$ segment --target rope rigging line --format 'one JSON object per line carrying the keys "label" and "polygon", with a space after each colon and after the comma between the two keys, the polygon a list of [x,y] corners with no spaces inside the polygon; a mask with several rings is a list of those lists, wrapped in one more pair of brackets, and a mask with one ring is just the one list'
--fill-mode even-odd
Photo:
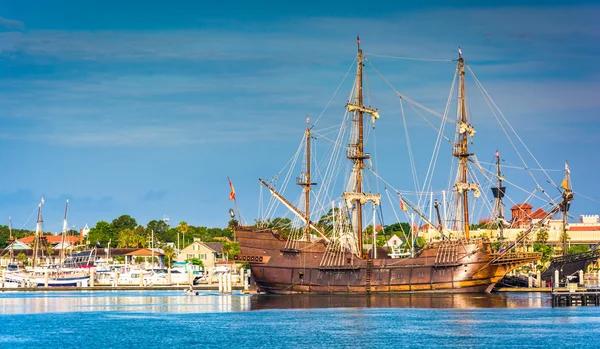
{"label": "rope rigging line", "polygon": [[27,224],[31,219],[36,212],[38,208],[38,205],[36,205],[34,209],[28,218],[25,222],[20,229],[21,230],[23,230]]}
{"label": "rope rigging line", "polygon": [[[506,136],[524,165],[527,169],[526,171],[528,172],[536,184],[541,187],[532,172],[528,168],[527,164],[518,151],[512,140],[509,136],[494,110],[489,103],[491,103],[502,117],[508,126],[538,166],[550,181],[552,185],[558,188],[556,184],[548,174],[543,168],[537,159],[532,153],[526,145],[522,139],[514,129],[502,112],[498,107],[472,70],[467,64],[467,68],[475,81],[485,99],[493,114],[497,120]],[[544,190],[544,192],[549,199],[554,200],[547,194]],[[553,200],[552,203],[555,204]]]}
{"label": "rope rigging line", "polygon": [[[516,185],[510,181],[506,179],[503,179],[503,181],[520,190],[529,195],[525,202],[529,201],[531,197],[533,197],[542,201],[545,201],[544,198],[535,195],[535,192],[539,189],[543,191],[540,187],[536,187],[532,192],[530,192]],[[515,205],[519,205],[509,196],[505,196],[505,198]],[[489,172],[490,173],[492,177],[496,177],[496,174],[481,167],[485,172]],[[492,183],[492,179],[483,173],[482,175]],[[550,205],[554,205],[552,200],[551,199],[552,202],[545,205],[543,206]],[[524,212],[521,208],[522,207],[518,206],[519,209]]]}
{"label": "rope rigging line", "polygon": [[417,192],[420,190],[418,182],[418,177],[416,171],[416,167],[414,161],[414,156],[412,150],[409,134],[403,107],[402,103],[402,99],[400,99],[400,105],[404,128],[407,147],[413,180],[414,187]]}
{"label": "rope rigging line", "polygon": [[598,203],[600,204],[600,201],[597,200],[590,197],[586,196],[585,195],[578,192],[576,192],[574,193],[578,196],[580,196],[593,202]]}
{"label": "rope rigging line", "polygon": [[[540,171],[553,172],[562,172],[565,170],[563,169],[550,169],[532,168],[528,168],[511,165],[502,164],[502,169],[507,168],[522,170]],[[483,164],[490,165],[496,165],[496,163],[490,162],[482,162],[484,161],[480,162]]]}
{"label": "rope rigging line", "polygon": [[357,57],[355,57],[355,58],[348,69],[342,80],[336,89],[334,93],[326,105],[317,118],[313,124],[313,126],[317,124],[317,123],[337,94],[353,67],[357,59]]}
{"label": "rope rigging line", "polygon": [[[436,140],[424,182],[423,183],[423,190],[430,190],[432,185],[433,177],[439,156],[439,153],[441,149],[441,137],[444,137],[449,143],[453,145],[452,141],[449,138],[444,136],[445,127],[447,122],[452,98],[456,84],[456,80],[458,75],[458,67],[457,65],[453,78],[450,91],[448,95],[447,101],[441,123]],[[419,197],[418,204],[421,204],[422,198]]]}
{"label": "rope rigging line", "polygon": [[365,58],[365,60],[380,77],[398,96],[403,99],[410,104],[412,104],[430,113],[435,116],[442,118],[443,118],[443,115],[430,109],[419,103],[413,100],[399,92],[383,75],[369,60]]}
{"label": "rope rigging line", "polygon": [[372,53],[365,53],[366,56],[370,56],[377,57],[395,59],[408,60],[417,61],[421,61],[442,62],[451,62],[454,60],[440,59],[419,58],[408,57],[394,56],[388,55],[384,55]]}

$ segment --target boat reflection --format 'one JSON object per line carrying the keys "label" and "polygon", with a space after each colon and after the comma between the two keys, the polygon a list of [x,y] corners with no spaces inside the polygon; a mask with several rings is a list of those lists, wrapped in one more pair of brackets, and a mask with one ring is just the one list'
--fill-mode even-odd
{"label": "boat reflection", "polygon": [[547,295],[537,293],[517,294],[477,294],[387,294],[357,295],[255,295],[251,298],[250,305],[251,310],[286,309],[333,308],[443,308],[462,309],[485,308],[537,308],[549,306],[549,299]]}
{"label": "boat reflection", "polygon": [[28,293],[20,292],[0,294],[0,314],[20,314],[43,313],[72,312],[132,312],[155,313],[189,313],[230,312],[245,311],[249,310],[250,296],[237,293],[230,295],[220,295],[214,292],[201,293],[197,296],[188,296],[179,291],[175,292],[170,291],[164,292],[153,291],[145,292],[103,292],[52,292]]}

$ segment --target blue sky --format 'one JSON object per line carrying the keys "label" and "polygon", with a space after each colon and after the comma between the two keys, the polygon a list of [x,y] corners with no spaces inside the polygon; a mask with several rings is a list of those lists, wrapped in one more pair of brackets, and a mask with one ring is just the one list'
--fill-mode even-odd
{"label": "blue sky", "polygon": [[[234,181],[243,217],[255,218],[259,187],[256,178],[275,175],[296,149],[303,131],[305,115],[318,116],[331,97],[356,55],[355,36],[359,33],[366,54],[453,59],[460,44],[472,69],[545,168],[561,169],[568,158],[576,191],[595,200],[578,197],[573,205],[572,215],[600,213],[600,189],[597,184],[600,92],[600,6],[591,2],[556,2],[505,1],[500,5],[463,1],[460,8],[448,2],[347,2],[337,4],[228,1],[220,5],[202,5],[196,1],[0,1],[0,146],[4,166],[0,186],[0,217],[12,216],[14,227],[34,228],[34,217],[28,220],[40,197],[45,197],[45,230],[60,231],[64,201],[70,198],[70,222],[77,228],[126,213],[143,223],[169,214],[173,223],[183,220],[195,225],[226,226],[229,210],[227,175]],[[441,112],[451,83],[454,63],[400,61],[371,56],[371,60],[402,93]],[[406,166],[396,134],[404,134],[398,116],[398,100],[374,72],[370,74],[375,102],[381,111],[380,163],[392,158],[381,170],[395,174],[394,186],[411,190],[412,179],[400,169]],[[351,87],[349,78],[320,121],[323,127],[337,123]],[[483,162],[491,160],[495,147],[509,146],[491,136],[481,136],[476,146]],[[473,120],[481,135],[494,135],[490,115],[483,112]],[[411,122],[411,138],[429,140],[432,131],[415,120]],[[432,149],[417,147],[418,167],[425,170]],[[555,181],[560,181],[560,172],[550,172]],[[473,100],[474,111],[483,105]],[[506,159],[517,165],[518,158]]]}

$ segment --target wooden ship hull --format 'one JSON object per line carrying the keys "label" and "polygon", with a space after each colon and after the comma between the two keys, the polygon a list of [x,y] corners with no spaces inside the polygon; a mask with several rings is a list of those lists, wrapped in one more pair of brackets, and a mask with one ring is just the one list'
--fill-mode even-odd
{"label": "wooden ship hull", "polygon": [[270,229],[262,229],[241,226],[235,228],[242,254],[235,256],[235,260],[249,263],[255,282],[260,292],[283,294],[379,293],[384,292],[444,292],[449,293],[490,292],[498,281],[507,273],[513,269],[541,258],[541,253],[508,253],[495,261],[488,242],[473,240],[442,241],[425,247],[413,258],[389,258],[386,253],[379,258],[359,258],[353,254],[328,251],[326,244],[323,240],[308,242],[299,240],[294,250],[286,248],[286,240]]}

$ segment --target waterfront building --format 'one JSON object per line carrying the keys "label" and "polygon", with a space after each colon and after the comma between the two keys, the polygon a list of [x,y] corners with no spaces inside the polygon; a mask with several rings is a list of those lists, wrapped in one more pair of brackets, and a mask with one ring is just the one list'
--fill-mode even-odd
{"label": "waterfront building", "polygon": [[180,251],[175,260],[178,262],[184,262],[190,259],[197,258],[201,260],[205,268],[211,268],[217,265],[218,262],[224,260],[224,255],[222,250],[224,243],[222,242],[204,242],[199,238],[194,238],[194,241]]}

